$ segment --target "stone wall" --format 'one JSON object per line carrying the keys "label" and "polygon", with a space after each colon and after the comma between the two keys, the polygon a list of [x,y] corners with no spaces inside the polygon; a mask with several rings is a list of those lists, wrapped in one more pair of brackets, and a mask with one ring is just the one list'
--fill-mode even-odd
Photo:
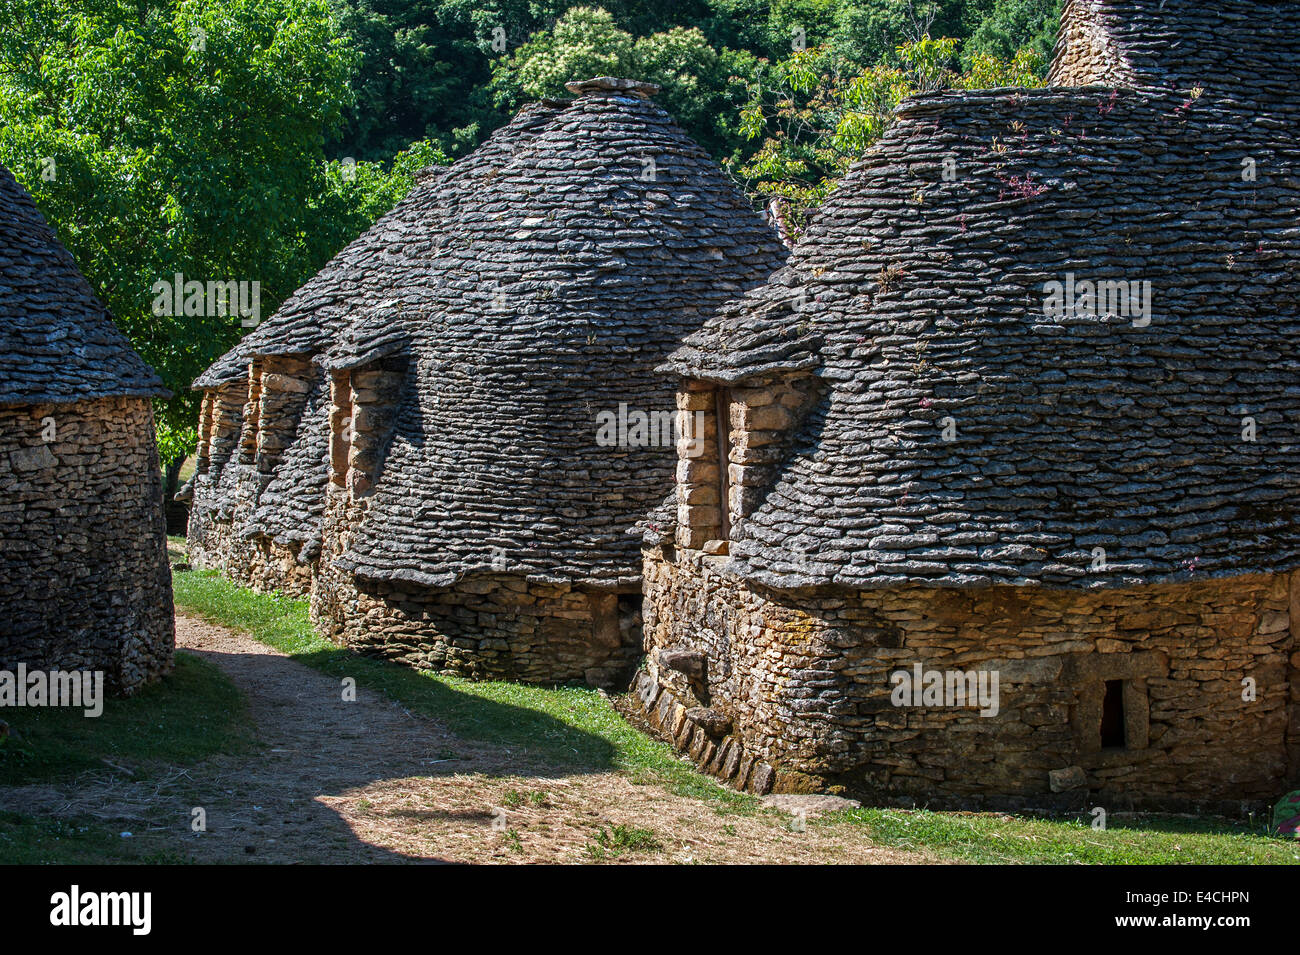
{"label": "stone wall", "polygon": [[568,583],[531,581],[520,575],[490,571],[464,578],[451,587],[427,587],[416,583],[359,580],[338,560],[350,550],[352,532],[364,518],[378,481],[404,379],[405,363],[399,359],[386,359],[358,368],[334,372],[331,389],[331,476],[325,513],[322,552],[312,590],[311,619],[321,634],[355,649],[425,669],[483,679],[507,679],[533,683],[583,682],[604,687],[625,686],[641,653],[640,592],[617,593]]}
{"label": "stone wall", "polygon": [[301,598],[310,594],[314,573],[314,562],[300,560],[299,547],[287,547],[262,534],[243,536],[234,522],[216,517],[213,511],[192,508],[188,527],[189,561],[194,568],[219,570],[236,582],[260,592],[276,591],[289,596]]}
{"label": "stone wall", "polygon": [[[1300,780],[1300,716],[1292,688],[1300,685],[1300,651],[1289,622],[1300,609],[1300,576],[1259,575],[1123,589],[1077,591],[1003,586],[964,590],[915,587],[873,591],[774,592],[746,585],[725,572],[725,559],[666,545],[645,550],[645,644],[650,664],[635,686],[651,722],[707,770],[746,789],[790,791],[840,787],[880,803],[1051,808],[1229,808],[1273,799]],[[1000,707],[996,716],[981,716],[975,707],[894,706],[891,674],[919,663],[927,670],[998,670]],[[1103,693],[1110,682],[1123,691],[1123,746],[1101,746]],[[1244,678],[1252,678],[1258,698],[1242,700]]]}
{"label": "stone wall", "polygon": [[129,693],[170,671],[175,641],[170,571],[167,558],[161,479],[151,404],[147,399],[121,397],[62,404],[0,409],[0,669],[13,669],[19,661],[38,668],[104,670],[107,685],[115,692]]}
{"label": "stone wall", "polygon": [[194,567],[220,570],[239,583],[263,592],[276,591],[300,598],[309,595],[314,568],[312,560],[301,560],[302,544],[285,545],[248,526],[264,490],[270,484],[283,453],[294,440],[315,371],[308,355],[261,356],[250,363],[247,380],[230,383],[205,393],[200,414],[198,459],[188,531],[189,559]]}
{"label": "stone wall", "polygon": [[535,583],[511,574],[488,574],[463,580],[450,588],[428,588],[414,584],[359,581],[335,567],[319,574],[312,599],[312,619],[321,633],[356,650],[446,674],[534,683],[579,682],[602,687],[625,687],[641,654],[640,595],[585,590],[566,584]]}
{"label": "stone wall", "polygon": [[1097,8],[1091,4],[1071,3],[1064,12],[1055,52],[1047,80],[1049,86],[1124,85],[1131,85],[1133,77],[1123,62],[1115,39],[1108,34]]}

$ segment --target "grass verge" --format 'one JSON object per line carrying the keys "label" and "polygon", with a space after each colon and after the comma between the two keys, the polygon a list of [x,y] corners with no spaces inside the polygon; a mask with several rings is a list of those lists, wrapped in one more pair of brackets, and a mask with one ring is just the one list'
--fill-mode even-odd
{"label": "grass verge", "polygon": [[88,770],[126,769],[135,780],[149,778],[164,767],[189,765],[218,753],[237,753],[252,745],[255,733],[242,694],[216,665],[180,650],[173,673],[128,698],[107,697],[101,716],[87,718],[79,708],[7,708],[4,713],[11,735],[0,739],[0,785],[64,781]]}
{"label": "grass verge", "polygon": [[948,859],[978,863],[1085,864],[1300,864],[1300,842],[1269,835],[1265,820],[1253,826],[1222,819],[1147,814],[1111,815],[1106,830],[1094,830],[1088,822],[1063,819],[1046,819],[995,813],[943,813],[927,811],[862,808],[829,814],[809,821],[809,825],[833,826],[848,825],[864,827],[874,842],[883,846],[934,852]]}
{"label": "grass verge", "polygon": [[98,820],[88,819],[41,819],[0,811],[0,864],[11,865],[68,864],[92,865],[111,864],[178,864],[194,862],[192,858],[167,850],[159,850],[147,840],[124,837],[122,833]]}
{"label": "grass verge", "polygon": [[245,630],[255,638],[316,669],[340,678],[353,677],[359,685],[384,693],[409,709],[437,719],[459,738],[498,747],[521,765],[560,771],[622,771],[638,782],[657,782],[675,793],[710,801],[720,812],[753,812],[762,806],[754,797],[728,790],[675,755],[669,746],[648,737],[627,723],[601,691],[579,686],[542,687],[504,682],[479,682],[417,670],[388,661],[362,656],[321,638],[310,625],[306,601],[250,591],[211,571],[174,571],[175,598],[179,609],[219,624]]}

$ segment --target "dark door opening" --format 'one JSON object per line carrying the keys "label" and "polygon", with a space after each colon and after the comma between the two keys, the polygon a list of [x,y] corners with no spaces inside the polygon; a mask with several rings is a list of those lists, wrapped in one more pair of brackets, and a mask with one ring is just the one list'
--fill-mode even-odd
{"label": "dark door opening", "polygon": [[1126,744],[1124,700],[1124,681],[1120,680],[1106,681],[1102,709],[1101,732],[1101,747],[1105,749],[1124,748]]}

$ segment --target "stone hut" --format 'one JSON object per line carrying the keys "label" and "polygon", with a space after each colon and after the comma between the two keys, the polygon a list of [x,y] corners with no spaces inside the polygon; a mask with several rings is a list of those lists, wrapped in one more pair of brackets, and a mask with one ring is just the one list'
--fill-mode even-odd
{"label": "stone hut", "polygon": [[652,85],[600,77],[569,86],[575,97],[529,106],[470,156],[434,174],[207,375],[201,468],[190,531],[210,562],[263,586],[284,587],[289,566],[299,592],[310,589],[313,619],[324,634],[358,648],[434,670],[534,682],[583,681],[606,686],[626,680],[641,651],[638,520],[671,489],[676,458],[674,387],[653,369],[721,304],[755,286],[782,265],[785,248],[711,160],[652,100]]}
{"label": "stone hut", "polygon": [[308,596],[320,552],[329,452],[328,377],[314,361],[362,311],[383,298],[408,238],[437,232],[433,211],[439,167],[423,170],[409,196],[350,244],[264,322],[193,382],[202,393],[195,478],[183,492],[191,501],[187,535],[191,562],[197,567],[220,569],[241,583],[262,591],[276,590],[298,597]]}
{"label": "stone hut", "polygon": [[0,326],[0,670],[29,669],[103,671],[108,689],[125,694],[170,670],[174,643],[173,608],[151,398],[169,395],[154,372],[135,354],[25,190],[0,166],[0,308],[6,319]]}
{"label": "stone hut", "polygon": [[881,803],[957,806],[1236,808],[1293,789],[1300,777],[1300,526],[1294,508],[1300,488],[1300,144],[1300,9],[1293,4],[1131,0],[1068,3],[1048,89],[926,94],[903,102],[891,130],[851,170],[773,280],[725,307],[662,367],[679,382],[678,407],[703,412],[705,454],[680,459],[675,496],[645,524],[645,641],[650,663],[635,685],[649,721],[706,770],[748,791],[850,791]]}

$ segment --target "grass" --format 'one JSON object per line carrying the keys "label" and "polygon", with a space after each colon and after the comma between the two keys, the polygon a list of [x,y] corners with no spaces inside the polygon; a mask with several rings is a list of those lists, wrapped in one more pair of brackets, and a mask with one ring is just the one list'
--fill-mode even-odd
{"label": "grass", "polygon": [[503,840],[508,848],[513,852],[518,853],[523,853],[522,839],[518,830],[512,828],[507,830],[503,834]]}
{"label": "grass", "polygon": [[88,770],[127,769],[134,779],[145,779],[167,766],[189,765],[216,754],[238,752],[253,744],[253,729],[242,694],[217,666],[185,651],[177,652],[175,669],[168,677],[128,698],[107,697],[100,717],[87,718],[79,708],[10,708],[4,712],[12,735],[0,739],[0,785],[64,781]]}
{"label": "grass", "polygon": [[[356,678],[358,685],[385,693],[411,709],[436,718],[458,736],[505,749],[521,766],[531,764],[550,772],[620,770],[639,783],[657,783],[675,793],[708,801],[720,814],[770,812],[756,798],[725,789],[674,754],[667,745],[650,739],[626,722],[603,693],[583,687],[539,687],[500,682],[476,682],[418,671],[393,663],[361,656],[321,639],[310,626],[306,602],[250,592],[210,571],[181,571],[174,574],[177,605],[186,612],[250,632],[256,638],[325,673]],[[926,852],[937,858],[976,863],[1141,864],[1294,864],[1300,861],[1300,842],[1269,835],[1265,820],[1253,826],[1222,819],[1112,814],[1107,831],[1093,830],[1086,820],[1016,816],[998,813],[944,813],[927,811],[863,808],[825,814],[807,821],[809,826],[864,829],[877,845]],[[615,825],[598,831],[586,848],[589,857],[600,862],[630,852],[657,851],[659,843],[652,831]],[[506,802],[544,804],[547,794],[510,791]]]}
{"label": "grass", "polygon": [[[137,782],[160,778],[175,767],[191,765],[217,754],[236,754],[252,748],[256,737],[243,695],[219,667],[195,655],[180,650],[171,675],[128,698],[107,697],[100,717],[87,718],[81,709],[51,708],[14,708],[3,711],[11,734],[0,740],[0,785],[67,782],[87,772],[118,772]],[[0,811],[0,864],[31,864],[182,863],[194,860],[170,851],[162,851],[144,834],[123,835],[120,828],[92,818],[49,819]]]}
{"label": "grass", "polygon": [[674,754],[668,745],[651,739],[626,722],[604,693],[584,686],[543,687],[503,682],[479,682],[417,670],[380,659],[362,656],[321,638],[310,625],[306,601],[252,592],[211,571],[190,570],[174,572],[175,603],[184,611],[224,625],[246,630],[255,638],[320,671],[340,678],[353,677],[359,686],[382,692],[414,711],[434,717],[460,738],[501,749],[522,767],[555,771],[622,771],[638,782],[655,782],[678,794],[711,801],[720,812],[755,812],[762,806],[754,797],[728,790]]}
{"label": "grass", "polygon": [[605,861],[617,858],[627,853],[640,852],[656,852],[662,849],[662,845],[652,831],[641,827],[620,824],[599,829],[594,839],[584,847],[588,855],[593,861]]}
{"label": "grass", "polygon": [[808,821],[808,826],[863,826],[876,844],[902,849],[928,850],[946,858],[975,863],[1098,864],[1119,865],[1154,864],[1300,864],[1300,842],[1270,836],[1263,820],[1254,827],[1222,819],[1136,814],[1119,818],[1112,813],[1106,830],[1093,830],[1088,822],[1065,819],[1047,819],[992,813],[941,813],[922,810],[897,810],[862,808],[827,814]]}
{"label": "grass", "polygon": [[93,819],[38,819],[0,810],[0,864],[14,865],[65,864],[168,864],[191,863],[194,859],[172,852],[158,850]]}

